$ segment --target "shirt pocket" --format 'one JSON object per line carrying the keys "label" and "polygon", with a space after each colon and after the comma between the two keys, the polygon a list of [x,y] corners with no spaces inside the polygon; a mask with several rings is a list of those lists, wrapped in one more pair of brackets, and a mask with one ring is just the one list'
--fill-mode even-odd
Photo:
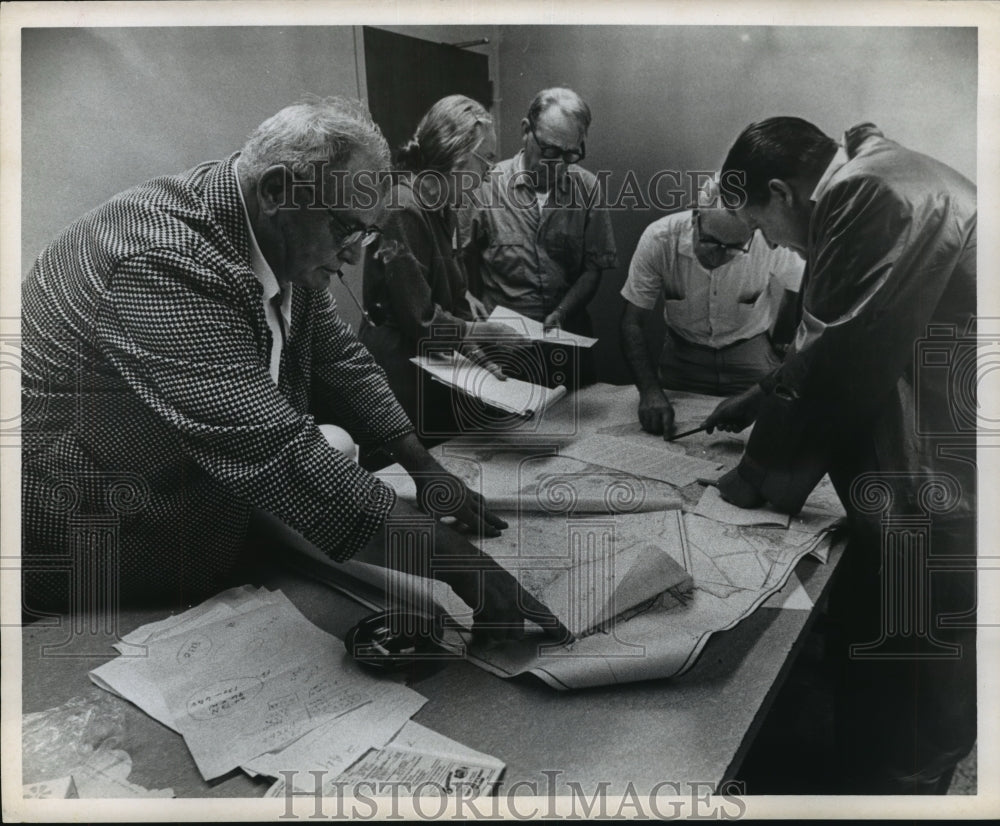
{"label": "shirt pocket", "polygon": [[737,296],[737,304],[742,308],[754,307],[760,300],[765,291],[763,287],[758,287],[755,289],[744,289],[740,290]]}
{"label": "shirt pocket", "polygon": [[683,298],[672,298],[665,295],[663,307],[664,318],[668,326],[676,332],[688,337],[700,326],[707,326],[707,321],[699,318],[690,303]]}
{"label": "shirt pocket", "polygon": [[548,234],[544,242],[547,253],[553,260],[557,262],[571,275],[578,275],[583,265],[583,239],[577,235],[560,229],[555,229]]}
{"label": "shirt pocket", "polygon": [[483,252],[482,257],[489,271],[509,283],[525,284],[534,282],[530,275],[534,270],[534,249],[519,233],[507,230],[496,232]]}
{"label": "shirt pocket", "polygon": [[683,282],[679,279],[675,280],[664,281],[663,288],[663,298],[665,302],[678,302],[686,300],[686,294]]}
{"label": "shirt pocket", "polygon": [[762,276],[755,274],[753,277],[746,279],[745,283],[741,284],[735,294],[738,305],[742,307],[750,307],[767,300],[766,296],[769,279],[765,272]]}

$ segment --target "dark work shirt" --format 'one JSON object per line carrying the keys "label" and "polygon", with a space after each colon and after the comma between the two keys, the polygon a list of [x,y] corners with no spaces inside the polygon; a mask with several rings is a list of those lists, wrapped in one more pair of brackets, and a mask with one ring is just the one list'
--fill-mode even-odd
{"label": "dark work shirt", "polygon": [[540,209],[532,183],[522,171],[522,152],[512,158],[499,163],[477,192],[477,203],[469,213],[468,243],[478,251],[482,298],[490,311],[497,305],[508,307],[540,322],[555,309],[571,287],[584,272],[612,269],[618,264],[609,212],[601,208],[602,198],[596,176],[581,167],[570,164],[560,188],[549,193],[548,201]]}
{"label": "dark work shirt", "polygon": [[400,330],[408,355],[416,355],[420,341],[432,340],[460,342],[467,321],[473,320],[465,295],[467,287],[458,247],[455,217],[450,209],[431,210],[423,208],[411,187],[411,179],[403,176],[397,185],[384,223],[382,247],[396,241],[406,250],[386,264],[370,250],[366,256],[363,289],[364,303],[369,312],[376,303],[383,305],[385,315],[383,326]]}

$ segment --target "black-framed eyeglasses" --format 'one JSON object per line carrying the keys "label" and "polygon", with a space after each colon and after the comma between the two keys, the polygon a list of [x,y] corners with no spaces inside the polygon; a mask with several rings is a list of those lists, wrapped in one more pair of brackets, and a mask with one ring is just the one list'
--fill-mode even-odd
{"label": "black-framed eyeglasses", "polygon": [[350,226],[340,217],[337,211],[331,208],[325,208],[337,229],[338,240],[336,246],[337,251],[348,248],[360,242],[362,247],[369,246],[380,238],[382,232],[381,228],[375,225],[367,226],[355,224]]}
{"label": "black-framed eyeglasses", "polygon": [[699,210],[694,211],[697,232],[699,242],[707,246],[713,247],[720,250],[736,252],[746,254],[751,248],[755,232],[752,232],[747,242],[743,243],[728,243],[720,241],[710,236],[706,237],[703,233],[701,223],[701,214]]}
{"label": "black-framed eyeglasses", "polygon": [[562,159],[564,163],[569,164],[578,163],[585,158],[585,142],[581,142],[579,149],[565,149],[554,145],[542,143],[538,138],[536,133],[534,124],[529,124],[529,128],[533,138],[538,146],[540,151],[541,157],[546,160],[551,160]]}

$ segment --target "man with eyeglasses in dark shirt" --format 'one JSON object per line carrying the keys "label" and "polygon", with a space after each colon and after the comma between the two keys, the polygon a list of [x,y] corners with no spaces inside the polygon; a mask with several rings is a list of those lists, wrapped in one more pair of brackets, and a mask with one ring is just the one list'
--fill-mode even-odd
{"label": "man with eyeglasses in dark shirt", "polygon": [[[589,336],[593,333],[587,307],[597,290],[603,273],[618,266],[611,223],[596,176],[578,165],[586,156],[586,139],[591,119],[590,108],[578,94],[569,88],[550,88],[537,93],[521,123],[523,148],[513,157],[499,163],[474,196],[474,202],[467,216],[466,259],[472,289],[491,312],[496,306],[510,308],[549,327]],[[574,359],[580,357],[578,374],[570,377],[570,383],[586,384],[593,380],[593,366],[589,351],[569,353]]]}
{"label": "man with eyeglasses in dark shirt", "polygon": [[[773,247],[724,209],[709,206],[668,215],[652,223],[643,233],[631,261],[628,278],[620,293],[626,301],[621,323],[622,347],[640,394],[638,417],[644,430],[668,438],[674,433],[674,411],[664,389],[718,395],[730,395],[744,391],[781,364],[781,342],[794,326],[782,322],[791,317],[804,263],[793,251]],[[658,367],[654,367],[648,348],[645,327],[655,305],[662,296],[665,331]],[[715,202],[710,186],[700,195],[703,205]]]}

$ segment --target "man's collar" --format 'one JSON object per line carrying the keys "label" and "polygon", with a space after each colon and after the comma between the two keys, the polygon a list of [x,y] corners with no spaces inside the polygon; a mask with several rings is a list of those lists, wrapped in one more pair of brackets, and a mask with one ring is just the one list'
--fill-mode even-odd
{"label": "man's collar", "polygon": [[863,122],[852,127],[845,132],[844,139],[844,146],[849,158],[854,158],[861,146],[870,138],[885,138],[880,129],[874,124],[870,122]]}
{"label": "man's collar", "polygon": [[234,152],[225,160],[206,163],[192,170],[192,176],[189,180],[201,193],[210,214],[223,229],[224,234],[231,242],[240,259],[249,263],[249,252],[244,215],[244,210],[241,206],[239,183],[235,174],[235,168],[240,152]]}
{"label": "man's collar", "polygon": [[883,134],[876,125],[870,122],[863,122],[852,127],[845,132],[843,143],[839,145],[836,153],[815,188],[810,198],[813,202],[818,201],[825,191],[833,175],[851,159],[855,156],[863,143],[871,138],[883,138]]}
{"label": "man's collar", "polygon": [[688,219],[683,222],[678,238],[677,249],[678,253],[687,257],[696,259],[693,246],[693,230],[695,214],[693,210],[688,213]]}
{"label": "man's collar", "polygon": [[844,146],[839,144],[837,150],[813,191],[810,197],[811,201],[815,202],[820,199],[828,186],[832,178],[850,159]]}
{"label": "man's collar", "polygon": [[269,301],[280,292],[280,286],[273,272],[260,249],[257,241],[239,180],[238,161],[233,167],[233,173],[236,179],[236,186],[248,235],[252,270],[263,288],[263,296],[265,301]]}

